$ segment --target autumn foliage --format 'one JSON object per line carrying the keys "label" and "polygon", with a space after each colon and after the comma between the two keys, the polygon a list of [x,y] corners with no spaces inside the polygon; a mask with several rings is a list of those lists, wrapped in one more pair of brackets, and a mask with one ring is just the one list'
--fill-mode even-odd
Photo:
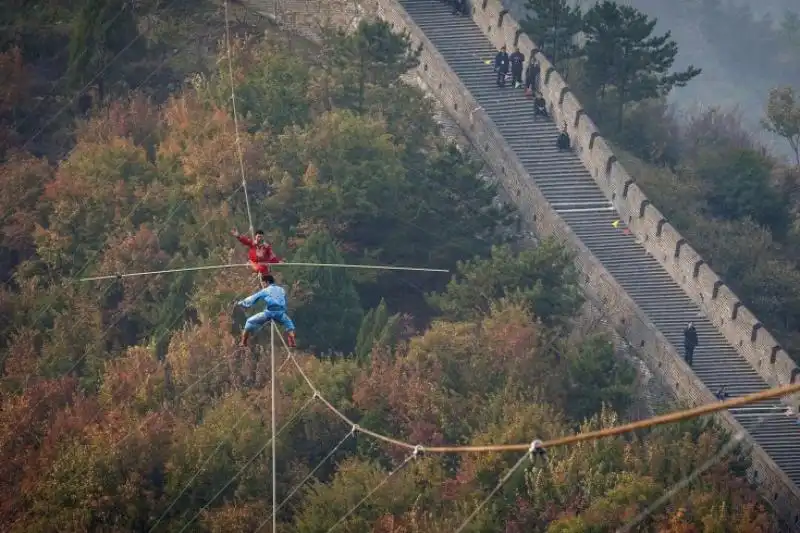
{"label": "autumn foliage", "polygon": [[[477,161],[440,138],[429,100],[398,78],[417,59],[406,38],[380,23],[363,22],[353,34],[331,32],[322,48],[290,66],[279,42],[238,41],[235,86],[244,107],[237,133],[231,112],[224,59],[164,99],[135,93],[96,105],[65,132],[75,141],[64,156],[50,160],[19,148],[5,152],[0,169],[0,261],[6,283],[0,291],[0,481],[0,530],[10,532],[253,531],[270,521],[272,490],[283,504],[276,514],[280,532],[325,532],[408,457],[407,451],[355,433],[318,398],[281,350],[277,350],[275,487],[270,456],[271,421],[269,327],[255,336],[251,350],[236,348],[242,318],[231,305],[256,289],[248,269],[209,270],[83,282],[78,278],[243,261],[245,250],[228,235],[232,226],[246,231],[250,223],[242,187],[243,171],[254,225],[263,228],[279,255],[309,262],[382,262],[451,268],[454,277],[275,267],[281,283],[289,287],[289,312],[298,321],[299,363],[323,398],[359,425],[418,445],[527,442],[615,424],[625,416],[636,393],[635,373],[602,330],[574,334],[583,303],[571,257],[555,240],[518,254],[504,242],[514,234],[514,213],[494,202],[497,190],[479,178]],[[469,531],[610,531],[635,517],[724,445],[726,438],[716,427],[695,423],[551,451],[548,463],[526,464],[471,522]],[[412,459],[343,522],[343,531],[435,533],[457,529],[518,458],[515,454],[422,456]],[[734,452],[651,512],[642,523],[646,531],[774,531],[775,521],[743,476],[742,456]],[[13,50],[0,57],[0,75],[22,84],[25,66]],[[17,85],[0,93],[0,115],[20,93]],[[481,272],[499,274],[473,302]]]}

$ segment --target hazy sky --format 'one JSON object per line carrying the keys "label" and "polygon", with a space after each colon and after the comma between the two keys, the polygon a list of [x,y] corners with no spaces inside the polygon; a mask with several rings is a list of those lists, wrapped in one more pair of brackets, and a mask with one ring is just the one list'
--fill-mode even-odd
{"label": "hazy sky", "polygon": [[[746,75],[747,65],[734,69],[727,67],[718,55],[720,46],[724,47],[726,43],[717,42],[712,45],[701,29],[699,20],[689,12],[688,7],[700,5],[701,0],[617,0],[623,4],[628,4],[658,19],[657,30],[660,34],[670,30],[679,47],[679,54],[674,68],[679,69],[691,64],[703,69],[702,74],[696,78],[686,87],[673,92],[670,99],[682,110],[690,111],[715,106],[738,106],[751,129],[759,134],[759,138],[772,149],[784,154],[789,153],[784,141],[763,133],[758,121],[763,117],[768,88],[776,84],[777,80],[752,79]],[[750,2],[752,11],[759,16],[769,13],[777,20],[781,19],[784,12],[791,7],[800,12],[800,0],[759,0]],[[526,0],[503,0],[503,2],[517,18],[523,18],[522,10]],[[732,32],[729,38],[741,46],[742,35]],[[593,0],[581,0],[581,4],[586,7],[593,5]],[[734,3],[741,4],[743,0]]]}
{"label": "hazy sky", "polygon": [[[670,30],[679,46],[679,54],[675,67],[679,69],[691,64],[703,68],[703,73],[686,87],[673,91],[672,100],[682,108],[692,110],[699,107],[722,106],[738,106],[751,128],[760,133],[759,138],[773,150],[789,155],[784,141],[764,132],[758,123],[763,117],[768,88],[775,84],[768,80],[754,80],[742,75],[746,68],[732,72],[721,65],[716,47],[711,46],[702,32],[696,19],[681,15],[686,12],[679,7],[690,0],[625,0],[621,1],[659,19],[657,28],[660,33]],[[759,16],[769,13],[778,20],[789,6],[789,0],[760,0],[751,4],[751,9]],[[734,34],[731,39],[742,40],[742,35]]]}

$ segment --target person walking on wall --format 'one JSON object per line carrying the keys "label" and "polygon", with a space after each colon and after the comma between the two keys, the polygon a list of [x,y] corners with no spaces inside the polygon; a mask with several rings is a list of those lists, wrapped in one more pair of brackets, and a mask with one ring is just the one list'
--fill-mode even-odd
{"label": "person walking on wall", "polygon": [[517,88],[522,87],[525,56],[520,52],[519,47],[515,47],[515,51],[511,54],[509,58],[511,66],[512,80],[512,87]]}
{"label": "person walking on wall", "polygon": [[570,150],[571,144],[569,135],[567,131],[567,126],[566,122],[564,122],[561,130],[556,140],[556,145],[559,150],[564,151]]}
{"label": "person walking on wall", "polygon": [[531,98],[538,89],[538,84],[540,72],[540,66],[538,62],[535,58],[536,50],[533,50],[531,58],[525,72],[525,83],[526,95],[531,96]]}
{"label": "person walking on wall", "polygon": [[502,46],[495,58],[494,65],[494,69],[497,74],[497,85],[500,87],[504,87],[506,82],[506,77],[509,70],[509,56],[506,49],[506,46]]}
{"label": "person walking on wall", "polygon": [[685,359],[688,365],[692,367],[694,350],[699,344],[698,336],[693,322],[689,322],[683,333],[684,339]]}

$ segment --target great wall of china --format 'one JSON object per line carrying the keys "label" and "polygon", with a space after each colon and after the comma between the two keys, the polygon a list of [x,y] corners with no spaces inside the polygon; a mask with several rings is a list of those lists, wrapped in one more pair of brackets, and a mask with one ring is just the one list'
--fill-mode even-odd
{"label": "great wall of china", "polygon": [[[647,197],[616,158],[609,145],[556,70],[541,53],[536,56],[542,67],[541,89],[553,120],[534,122],[530,102],[518,91],[496,89],[492,70],[485,63],[501,45],[516,46],[528,57],[536,48],[500,0],[471,0],[470,17],[454,17],[440,0],[341,0],[326,3],[339,24],[350,24],[362,15],[377,15],[400,31],[407,31],[416,45],[422,45],[421,63],[415,72],[487,164],[526,222],[540,237],[556,235],[576,251],[585,292],[605,313],[615,330],[634,348],[654,374],[681,400],[693,405],[717,401],[712,392],[724,384],[733,396],[795,382],[800,377],[800,369],[763,325]],[[800,425],[780,412],[786,405],[800,411],[800,395],[717,414],[718,421],[749,445],[752,462],[749,475],[790,531],[800,531]],[[301,27],[303,18],[319,18],[321,11],[315,0],[249,0],[250,7],[289,26]],[[681,330],[688,320],[695,321],[702,339],[692,369],[681,358]],[[572,152],[559,152],[554,145],[557,126],[565,123],[573,143]],[[619,218],[632,232],[629,236],[610,225]]]}

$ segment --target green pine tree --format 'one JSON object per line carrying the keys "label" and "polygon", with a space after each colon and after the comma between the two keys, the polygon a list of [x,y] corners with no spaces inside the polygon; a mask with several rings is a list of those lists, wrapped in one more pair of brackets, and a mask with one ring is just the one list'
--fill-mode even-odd
{"label": "green pine tree", "polygon": [[458,271],[442,293],[429,295],[429,302],[450,320],[465,320],[474,319],[489,312],[493,303],[504,298],[522,304],[534,315],[548,324],[559,324],[573,317],[583,303],[583,297],[577,283],[578,276],[572,253],[553,238],[542,241],[538,247],[524,250],[516,255],[508,245],[492,247],[491,258],[478,258],[458,264]]}
{"label": "green pine tree", "polygon": [[581,30],[583,19],[583,15],[580,7],[573,7],[565,0],[528,0],[526,5],[532,15],[527,17],[522,23],[523,30],[532,38],[541,51],[557,68],[561,66],[563,62],[578,55],[579,49],[575,43],[575,37]]}
{"label": "green pine tree", "polygon": [[406,33],[395,33],[389,23],[382,21],[372,22],[362,20],[356,31],[348,34],[343,29],[328,36],[329,45],[335,50],[332,59],[332,65],[339,73],[344,82],[339,98],[340,103],[359,112],[364,110],[368,86],[376,86],[385,87],[394,82],[403,74],[418,65],[420,49],[412,49],[410,36]]}
{"label": "green pine tree", "polygon": [[632,7],[605,0],[588,11],[584,23],[584,31],[587,41],[583,49],[586,59],[586,83],[602,103],[610,93],[615,95],[616,124],[620,130],[623,125],[623,112],[626,104],[666,95],[675,87],[683,87],[702,71],[690,65],[685,71],[669,73],[677,55],[678,48],[669,31],[660,36],[652,36],[657,21]]}
{"label": "green pine tree", "polygon": [[582,421],[600,411],[604,404],[617,412],[624,412],[632,402],[636,372],[632,365],[616,356],[613,344],[603,337],[594,336],[586,339],[575,349],[566,354],[570,392],[570,399],[567,410],[573,420]]}
{"label": "green pine tree", "polygon": [[[292,314],[298,329],[298,341],[321,352],[331,351],[349,353],[354,349],[357,332],[364,315],[358,295],[350,274],[346,269],[322,267],[300,269],[291,277],[310,298]],[[297,251],[293,258],[294,262],[328,263],[343,263],[343,258],[329,233],[318,231],[310,236]]]}
{"label": "green pine tree", "polygon": [[84,0],[83,5],[73,21],[69,45],[69,79],[72,84],[80,88],[94,80],[97,84],[99,100],[104,99],[105,87],[104,81],[112,75],[108,70],[113,66],[122,66],[133,57],[135,51],[139,49],[137,19],[130,0]]}
{"label": "green pine tree", "polygon": [[374,346],[385,346],[393,348],[397,340],[397,336],[401,318],[399,314],[389,315],[387,306],[385,300],[382,299],[378,307],[369,311],[362,322],[361,327],[358,334],[355,353],[357,358],[361,360],[367,360]]}

